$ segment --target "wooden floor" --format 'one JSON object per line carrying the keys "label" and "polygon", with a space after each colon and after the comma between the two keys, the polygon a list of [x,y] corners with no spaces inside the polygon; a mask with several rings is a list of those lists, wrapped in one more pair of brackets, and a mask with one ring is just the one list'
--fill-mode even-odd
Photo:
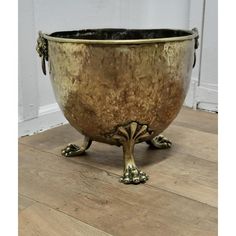
{"label": "wooden floor", "polygon": [[68,143],[75,143],[79,144],[82,140],[82,136],[69,125],[61,126],[39,134],[19,139],[19,236],[31,236],[38,235],[42,236],[107,235],[127,236],[134,235],[145,235],[176,236],[180,235],[193,236],[206,236],[217,235],[217,115],[183,108],[178,117],[163,134],[173,141],[172,149],[165,150],[150,150],[145,143],[136,145],[135,152],[137,165],[150,176],[150,180],[145,184],[137,185],[125,185],[118,182],[119,177],[122,173],[123,164],[122,159],[122,148],[94,142],[85,156],[67,159],[60,156],[60,150]]}

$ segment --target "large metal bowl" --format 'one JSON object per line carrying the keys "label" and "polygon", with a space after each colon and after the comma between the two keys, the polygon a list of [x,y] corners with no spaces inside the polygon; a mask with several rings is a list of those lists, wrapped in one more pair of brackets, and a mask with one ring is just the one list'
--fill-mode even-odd
{"label": "large metal bowl", "polygon": [[90,145],[92,140],[117,145],[123,145],[125,168],[121,181],[125,183],[136,183],[145,182],[149,176],[137,169],[133,157],[133,150],[134,144],[144,141],[157,148],[163,148],[170,147],[171,142],[159,135],[173,120],[177,115],[184,101],[189,85],[192,69],[195,63],[195,50],[198,46],[198,34],[196,28],[191,31],[166,29],[138,30],[112,29],[98,29],[94,30],[87,30],[60,32],[49,34],[39,34],[37,50],[42,59],[42,70],[46,74],[45,60],[49,62],[49,72],[56,99],[67,120],[75,128],[86,137],[82,147],[70,144],[61,152],[66,156],[73,156],[83,154]]}

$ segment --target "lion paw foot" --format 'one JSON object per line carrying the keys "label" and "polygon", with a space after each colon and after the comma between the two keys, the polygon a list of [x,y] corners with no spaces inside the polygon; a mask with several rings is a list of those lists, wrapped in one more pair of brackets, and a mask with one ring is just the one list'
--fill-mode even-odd
{"label": "lion paw foot", "polygon": [[145,183],[149,178],[147,174],[141,171],[136,167],[130,167],[125,170],[123,175],[120,179],[120,183],[121,182],[125,184],[134,184]]}
{"label": "lion paw foot", "polygon": [[85,149],[78,146],[74,144],[68,144],[61,152],[63,156],[68,157],[78,156],[83,154],[85,153]]}
{"label": "lion paw foot", "polygon": [[150,145],[150,147],[152,147],[158,149],[163,149],[170,148],[172,144],[173,143],[162,135],[159,135],[157,136],[152,139],[147,141],[146,143]]}

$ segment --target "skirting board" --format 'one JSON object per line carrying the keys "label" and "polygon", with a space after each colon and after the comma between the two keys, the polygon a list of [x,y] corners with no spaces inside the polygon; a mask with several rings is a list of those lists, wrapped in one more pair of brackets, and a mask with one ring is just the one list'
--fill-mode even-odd
{"label": "skirting board", "polygon": [[68,123],[68,122],[63,115],[58,106],[56,103],[48,105],[44,106],[43,106],[39,108],[39,116],[33,119],[23,121],[19,122],[18,135],[20,137],[33,134],[44,131],[48,129],[62,125]]}
{"label": "skirting board", "polygon": [[218,112],[218,86],[214,84],[201,83],[199,87],[196,79],[192,79],[190,85],[188,93],[184,103],[184,107],[185,106],[195,109],[201,109],[206,110],[212,112]]}

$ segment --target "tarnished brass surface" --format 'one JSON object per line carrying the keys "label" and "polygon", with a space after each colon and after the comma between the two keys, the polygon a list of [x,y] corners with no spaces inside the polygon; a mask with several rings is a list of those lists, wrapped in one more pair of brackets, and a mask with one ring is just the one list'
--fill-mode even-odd
{"label": "tarnished brass surface", "polygon": [[172,121],[176,116],[180,109],[184,100],[189,84],[190,75],[193,62],[193,51],[194,42],[190,41],[174,42],[155,44],[129,46],[125,45],[119,46],[109,46],[87,45],[80,44],[51,42],[49,40],[49,50],[50,54],[49,63],[51,80],[57,100],[65,116],[70,123],[83,134],[97,141],[112,143],[106,137],[105,133],[110,133],[117,125],[126,123],[130,121],[137,121],[144,124],[148,124],[150,128],[154,130],[154,136],[162,132]]}
{"label": "tarnished brass surface", "polygon": [[[64,42],[88,44],[104,44],[109,45],[114,44],[118,45],[119,44],[144,44],[165,42],[189,40],[193,39],[198,40],[198,32],[197,28],[191,30],[157,29],[148,29],[150,30],[136,29],[132,30],[128,29],[104,29],[86,30],[82,30],[78,31],[86,33],[86,37],[77,37],[77,31],[55,32],[51,34],[44,34],[44,38],[50,41],[59,42]],[[150,33],[147,37],[138,37],[134,36],[128,37],[128,34],[122,34],[125,32],[139,32],[149,31]],[[164,35],[156,36],[151,34],[156,31],[169,31],[171,35]],[[120,36],[116,37],[112,37],[114,36],[109,37],[109,31],[121,32]],[[105,32],[101,38],[101,34],[96,34],[96,37],[91,37],[91,34],[98,32]],[[179,32],[183,34],[175,34]],[[76,37],[72,37],[71,35],[72,34]],[[64,35],[64,37],[60,36]]]}
{"label": "tarnished brass surface", "polygon": [[[198,46],[198,34],[196,28],[186,36],[150,39],[112,40],[95,40],[59,38],[43,34],[43,38],[47,41],[48,58],[45,55],[42,45],[41,34],[38,41],[40,57],[49,61],[49,72],[56,99],[60,107],[70,124],[87,137],[92,140],[117,145],[122,145],[124,150],[125,170],[122,181],[132,183],[146,181],[147,177],[134,167],[133,154],[133,145],[138,142],[151,140],[162,132],[173,120],[177,115],[183,103],[188,89],[195,56],[195,50]],[[135,132],[141,132],[143,136],[134,138]],[[164,142],[163,147],[171,143]],[[155,146],[156,139],[151,142]],[[132,130],[135,125],[134,134]],[[161,143],[156,142],[157,146]]]}
{"label": "tarnished brass surface", "polygon": [[85,136],[84,139],[84,141],[82,145],[80,146],[74,145],[76,144],[68,144],[61,152],[62,155],[66,157],[70,157],[83,155],[87,149],[91,146],[92,142],[92,140],[88,137]]}
{"label": "tarnished brass surface", "polygon": [[150,147],[158,149],[162,149],[169,148],[171,147],[172,143],[169,139],[166,138],[162,135],[157,135],[157,136],[152,139],[151,139],[145,142],[149,145],[150,145]]}
{"label": "tarnished brass surface", "polygon": [[125,125],[119,126],[111,137],[111,139],[113,139],[119,142],[123,147],[124,169],[124,173],[120,180],[122,182],[126,184],[128,184],[132,183],[137,184],[142,182],[146,182],[148,180],[148,176],[137,168],[134,159],[134,147],[135,143],[137,143],[150,137],[151,132],[148,130],[148,126],[146,125],[140,124],[136,122],[130,122],[129,124]]}
{"label": "tarnished brass surface", "polygon": [[41,62],[42,70],[45,76],[46,74],[46,69],[45,60],[48,61],[48,42],[43,36],[42,32],[40,30],[39,35],[37,42],[36,49],[38,53],[41,58]]}

